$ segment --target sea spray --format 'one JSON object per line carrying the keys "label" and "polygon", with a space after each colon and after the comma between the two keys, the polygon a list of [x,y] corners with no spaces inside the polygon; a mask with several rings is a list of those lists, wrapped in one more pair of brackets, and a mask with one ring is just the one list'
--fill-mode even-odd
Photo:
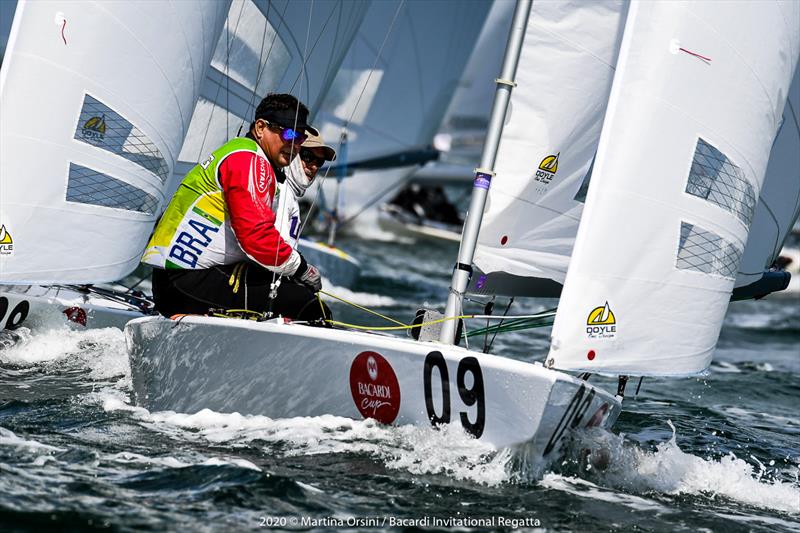
{"label": "sea spray", "polygon": [[616,488],[632,494],[657,494],[701,496],[714,499],[720,497],[756,507],[800,515],[800,484],[779,479],[778,470],[767,466],[750,454],[746,455],[755,465],[730,452],[715,458],[704,458],[685,452],[678,446],[676,430],[672,422],[667,420],[673,434],[668,441],[657,444],[653,450],[647,450],[619,435],[596,428],[579,433],[570,444],[569,454],[563,463],[561,472],[567,475],[576,475],[604,486]]}

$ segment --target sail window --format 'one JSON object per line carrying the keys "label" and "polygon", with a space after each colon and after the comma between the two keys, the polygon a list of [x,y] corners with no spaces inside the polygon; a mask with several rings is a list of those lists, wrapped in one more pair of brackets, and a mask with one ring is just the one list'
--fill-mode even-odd
{"label": "sail window", "polygon": [[681,222],[681,230],[676,265],[678,269],[696,271],[731,279],[735,278],[742,255],[743,249],[731,243],[715,233],[704,229],[702,227],[685,222]]}
{"label": "sail window", "polygon": [[77,140],[94,146],[122,157],[143,168],[153,174],[165,183],[170,171],[166,161],[157,147],[144,133],[112,109],[95,98],[87,94],[84,99],[74,137]]}
{"label": "sail window", "polygon": [[698,138],[693,160],[686,188],[687,193],[704,199],[734,214],[749,228],[752,219],[757,199],[754,187],[745,176],[743,171],[716,148],[701,138]]}
{"label": "sail window", "polygon": [[150,215],[155,215],[158,205],[158,200],[150,194],[132,185],[92,169],[72,163],[70,163],[69,176],[66,197],[67,201],[135,211]]}

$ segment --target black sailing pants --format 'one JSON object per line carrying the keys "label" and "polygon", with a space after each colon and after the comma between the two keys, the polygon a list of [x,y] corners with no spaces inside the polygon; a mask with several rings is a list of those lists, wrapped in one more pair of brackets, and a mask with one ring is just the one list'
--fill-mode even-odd
{"label": "black sailing pants", "polygon": [[328,307],[319,301],[315,293],[306,286],[292,279],[283,277],[270,309],[269,293],[274,273],[254,263],[242,262],[234,264],[194,270],[170,270],[154,268],[152,281],[155,306],[159,313],[166,316],[178,314],[207,314],[211,310],[246,309],[259,312],[271,310],[274,316],[279,315],[299,321],[309,321],[332,318]]}

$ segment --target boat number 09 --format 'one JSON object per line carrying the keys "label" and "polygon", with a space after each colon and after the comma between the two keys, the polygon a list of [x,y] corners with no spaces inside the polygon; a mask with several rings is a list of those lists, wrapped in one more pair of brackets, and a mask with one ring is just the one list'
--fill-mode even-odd
{"label": "boat number 09", "polygon": [[[432,351],[426,356],[423,374],[425,401],[428,417],[432,425],[436,425],[449,423],[451,418],[450,383],[446,360],[440,351]],[[469,408],[477,403],[477,414],[475,422],[471,422],[467,412],[460,411],[460,421],[465,431],[478,438],[483,434],[485,423],[485,404],[484,383],[481,369],[478,360],[473,356],[462,358],[457,367],[456,383],[461,401]],[[434,367],[437,369],[441,381],[442,399],[442,414],[436,412],[432,396],[432,376]],[[472,375],[472,387],[467,387],[465,380],[467,373]]]}
{"label": "boat number 09", "polygon": [[[14,329],[20,325],[24,321],[28,314],[30,306],[28,301],[21,300],[14,308],[9,315],[6,323],[5,324],[5,329]],[[0,324],[4,318],[5,319],[9,304],[9,300],[5,297],[0,297]]]}

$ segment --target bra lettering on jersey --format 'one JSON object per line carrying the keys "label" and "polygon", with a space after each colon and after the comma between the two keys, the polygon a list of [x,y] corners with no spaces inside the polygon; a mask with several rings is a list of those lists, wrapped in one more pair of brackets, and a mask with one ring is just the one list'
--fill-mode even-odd
{"label": "bra lettering on jersey", "polygon": [[[213,225],[206,224],[202,219],[193,218],[188,221],[188,228],[180,233],[177,238],[169,253],[169,257],[178,261],[192,268],[196,267],[198,259],[205,249],[211,243],[212,238],[208,233],[217,233],[220,228]],[[194,231],[188,231],[190,229]]]}

